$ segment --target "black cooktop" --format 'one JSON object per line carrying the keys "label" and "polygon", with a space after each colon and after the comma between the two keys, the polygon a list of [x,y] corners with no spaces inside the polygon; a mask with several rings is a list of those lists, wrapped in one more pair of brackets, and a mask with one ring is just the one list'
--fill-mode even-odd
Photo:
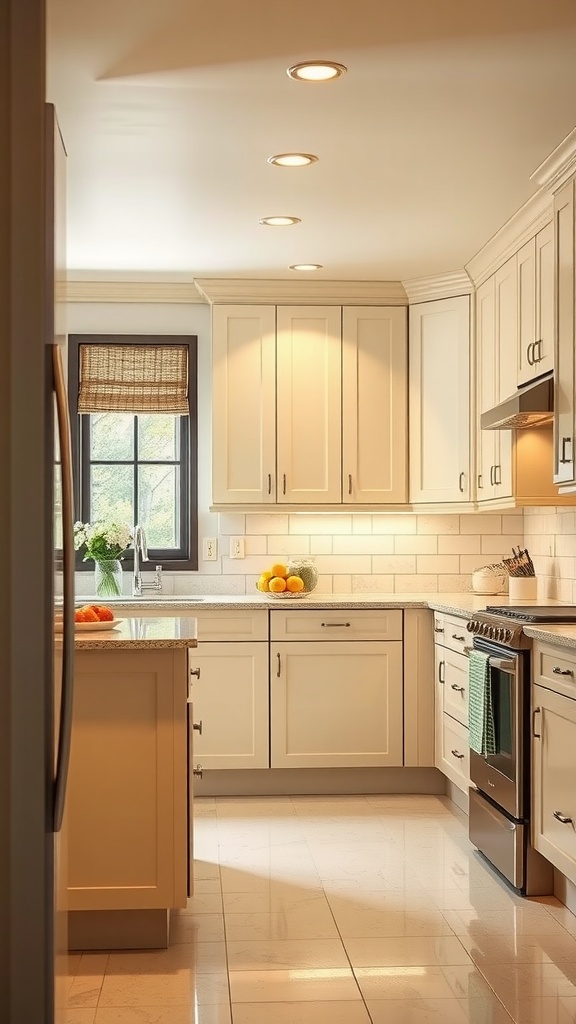
{"label": "black cooktop", "polygon": [[487,606],[486,612],[522,621],[533,622],[556,622],[560,623],[576,621],[576,606],[535,606],[524,605],[520,606]]}

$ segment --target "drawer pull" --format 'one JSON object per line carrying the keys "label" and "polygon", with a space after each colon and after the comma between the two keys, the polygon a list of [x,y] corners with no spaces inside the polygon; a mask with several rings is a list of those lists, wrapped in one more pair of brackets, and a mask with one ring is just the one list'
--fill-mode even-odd
{"label": "drawer pull", "polygon": [[198,723],[193,723],[193,730],[197,731],[201,736],[203,732],[203,722],[201,719]]}
{"label": "drawer pull", "polygon": [[445,683],[445,679],[443,671],[445,663],[442,659],[438,664],[438,681],[441,685]]}
{"label": "drawer pull", "polygon": [[462,635],[452,634],[452,639],[453,639],[459,642],[464,642],[466,638],[466,637]]}
{"label": "drawer pull", "polygon": [[350,627],[352,623],[348,622],[322,622],[321,625],[324,628],[331,628],[335,627],[339,628],[346,627]]}
{"label": "drawer pull", "polygon": [[563,815],[560,811],[553,811],[553,817],[563,824],[575,824],[572,818],[568,816]]}
{"label": "drawer pull", "polygon": [[452,684],[451,685],[451,689],[454,691],[464,694],[466,689],[462,686],[458,686],[458,685],[454,683]]}
{"label": "drawer pull", "polygon": [[348,473],[348,494],[352,496],[353,488],[352,475]]}
{"label": "drawer pull", "polygon": [[437,633],[444,633],[444,628],[442,627],[434,627],[434,632]]}
{"label": "drawer pull", "polygon": [[281,674],[281,656],[279,652],[277,654],[277,673],[276,671],[277,678],[280,678]]}
{"label": "drawer pull", "polygon": [[554,674],[566,676],[573,676],[574,674],[573,670],[567,669],[562,669],[558,666],[554,666],[552,670]]}
{"label": "drawer pull", "polygon": [[203,777],[203,769],[201,764],[196,764],[198,765],[195,765],[192,772],[193,776],[196,776],[202,779]]}
{"label": "drawer pull", "polygon": [[195,669],[190,669],[190,674],[191,676],[195,676],[198,680],[200,679],[201,671],[200,667],[199,667]]}
{"label": "drawer pull", "polygon": [[464,759],[465,755],[461,753],[455,749],[452,749],[451,752],[454,757],[458,759]]}
{"label": "drawer pull", "polygon": [[536,715],[541,713],[541,707],[534,707],[532,716],[533,738],[541,738],[541,733],[536,732]]}
{"label": "drawer pull", "polygon": [[268,474],[268,494],[270,495],[272,491],[272,478],[271,474]]}

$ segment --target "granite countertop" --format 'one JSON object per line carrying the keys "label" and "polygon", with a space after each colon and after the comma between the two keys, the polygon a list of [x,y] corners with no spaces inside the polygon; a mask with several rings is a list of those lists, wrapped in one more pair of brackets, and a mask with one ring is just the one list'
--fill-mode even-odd
{"label": "granite countertop", "polygon": [[[178,649],[195,648],[197,644],[197,624],[194,618],[177,615],[171,616],[155,617],[151,615],[140,617],[126,617],[118,625],[111,629],[94,631],[76,631],[75,636],[75,650],[111,649],[116,650],[155,649]],[[56,634],[56,641],[61,640],[61,634]]]}
{"label": "granite countertop", "polygon": [[568,648],[576,649],[576,624],[553,624],[547,623],[539,626],[536,624],[525,624],[523,628],[524,633],[528,636],[539,641],[552,643],[558,646],[564,646]]}

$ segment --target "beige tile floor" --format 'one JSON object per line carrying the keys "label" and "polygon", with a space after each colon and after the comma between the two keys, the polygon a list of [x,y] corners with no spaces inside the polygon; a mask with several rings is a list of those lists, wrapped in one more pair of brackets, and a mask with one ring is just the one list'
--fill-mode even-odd
{"label": "beige tile floor", "polygon": [[171,945],[166,951],[81,954],[70,958],[69,1024],[433,1024],[569,1024],[576,1021],[576,918],[553,897],[530,901],[516,897],[481,860],[467,840],[467,819],[448,799],[431,796],[355,796],[349,797],[221,798],[196,801],[195,844],[196,891],[186,910],[173,914]]}

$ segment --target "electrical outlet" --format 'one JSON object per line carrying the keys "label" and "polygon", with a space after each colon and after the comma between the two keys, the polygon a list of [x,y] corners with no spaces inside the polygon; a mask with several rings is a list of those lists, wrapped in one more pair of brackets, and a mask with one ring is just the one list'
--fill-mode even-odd
{"label": "electrical outlet", "polygon": [[217,538],[204,538],[203,543],[203,561],[217,561]]}
{"label": "electrical outlet", "polygon": [[245,542],[244,537],[230,537],[230,559],[241,559],[245,557]]}

